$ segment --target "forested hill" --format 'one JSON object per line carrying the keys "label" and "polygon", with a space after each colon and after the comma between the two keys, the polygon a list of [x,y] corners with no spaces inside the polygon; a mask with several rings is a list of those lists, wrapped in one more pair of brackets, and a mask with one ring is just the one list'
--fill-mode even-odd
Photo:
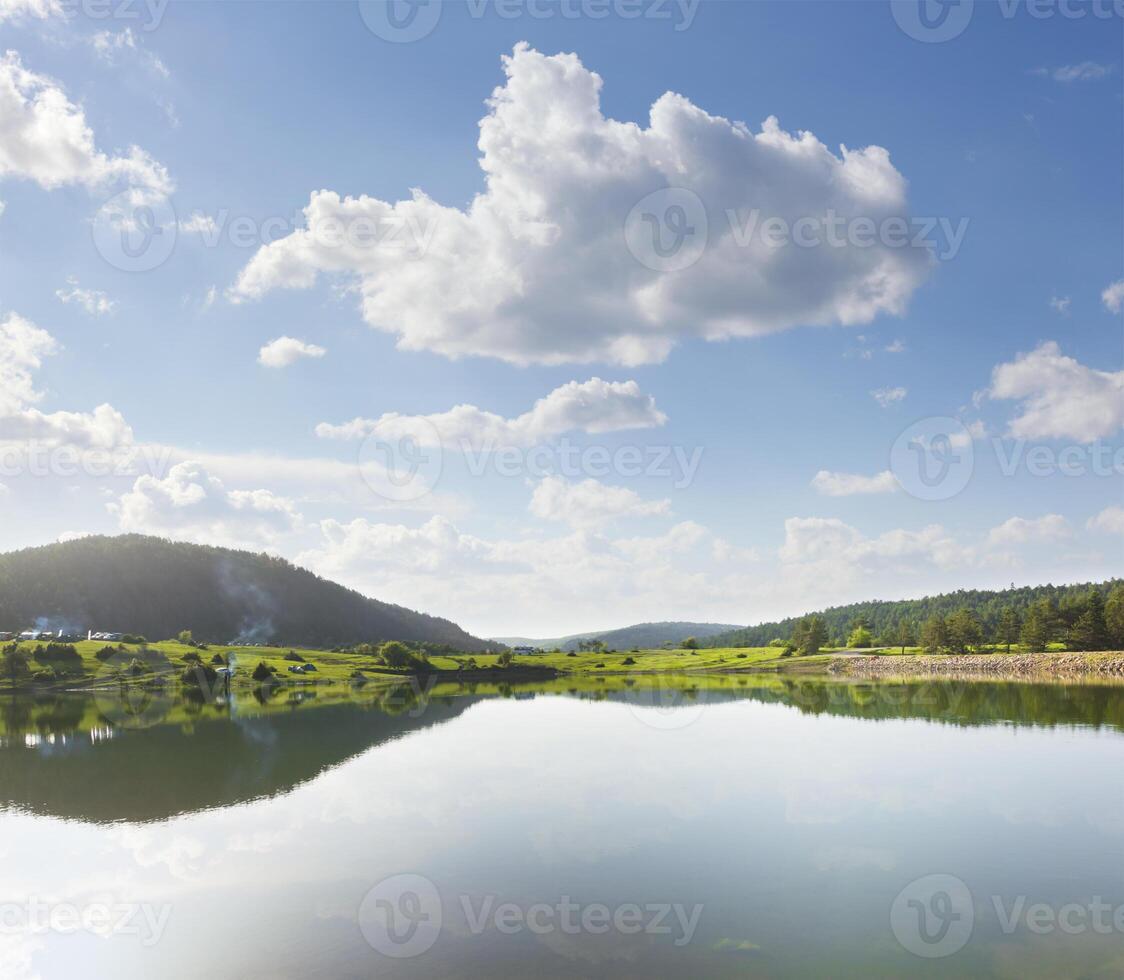
{"label": "forested hill", "polygon": [[577,650],[583,642],[599,641],[606,649],[621,650],[658,648],[667,644],[678,644],[692,635],[700,640],[718,633],[724,633],[738,629],[736,625],[689,622],[656,622],[637,624],[612,630],[577,634],[551,639],[516,637],[499,638],[496,642],[511,646],[530,646],[550,650],[557,648],[566,651]]}
{"label": "forested hill", "polygon": [[171,637],[190,628],[197,640],[321,647],[390,640],[423,641],[477,652],[488,645],[449,621],[371,599],[275,557],[136,535],[92,537],[0,555],[0,632],[36,627],[83,633],[88,630],[136,633],[157,641]]}
{"label": "forested hill", "polygon": [[[1022,620],[1032,604],[1045,598],[1055,604],[1063,615],[1068,606],[1079,607],[1091,589],[1096,589],[1106,595],[1123,580],[1061,586],[1047,585],[1016,588],[1000,591],[966,590],[913,600],[895,601],[869,601],[831,608],[815,613],[825,619],[830,645],[843,646],[854,625],[862,620],[868,626],[877,645],[894,646],[900,624],[908,622],[916,631],[930,616],[947,616],[961,609],[968,609],[978,617],[987,636],[993,634],[1004,609],[1011,607]],[[760,647],[777,638],[789,640],[800,617],[746,627],[706,638],[700,644],[706,647]]]}

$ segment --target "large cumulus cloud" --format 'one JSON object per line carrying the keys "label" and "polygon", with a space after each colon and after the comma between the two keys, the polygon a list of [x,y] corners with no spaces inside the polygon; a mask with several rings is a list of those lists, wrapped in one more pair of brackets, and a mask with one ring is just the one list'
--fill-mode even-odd
{"label": "large cumulus cloud", "polygon": [[[570,53],[546,57],[521,43],[503,62],[508,81],[491,96],[478,140],[487,188],[464,210],[439,204],[421,190],[397,203],[321,190],[313,193],[305,211],[306,227],[262,248],[242,271],[230,293],[236,301],[258,298],[277,288],[310,288],[323,272],[354,280],[368,324],[398,336],[402,349],[435,351],[448,356],[484,355],[519,364],[604,361],[635,365],[663,360],[678,339],[694,336],[712,339],[753,336],[801,325],[865,324],[881,313],[900,314],[932,261],[926,248],[881,243],[770,247],[759,234],[739,241],[751,213],[793,224],[800,220],[907,220],[906,183],[881,146],[834,153],[810,133],[789,134],[771,117],[759,131],[708,113],[680,95],[666,93],[652,106],[648,127],[606,118],[600,107],[601,79]],[[683,188],[705,207],[706,247],[691,266],[670,273],[651,267],[626,246],[625,222],[642,199],[669,188]]]}

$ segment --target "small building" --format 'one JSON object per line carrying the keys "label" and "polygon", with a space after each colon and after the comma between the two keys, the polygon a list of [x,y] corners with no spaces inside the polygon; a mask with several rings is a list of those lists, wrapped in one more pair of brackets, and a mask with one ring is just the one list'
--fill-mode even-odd
{"label": "small building", "polygon": [[543,649],[529,646],[517,646],[512,648],[512,653],[515,655],[524,656],[539,655],[543,653]]}

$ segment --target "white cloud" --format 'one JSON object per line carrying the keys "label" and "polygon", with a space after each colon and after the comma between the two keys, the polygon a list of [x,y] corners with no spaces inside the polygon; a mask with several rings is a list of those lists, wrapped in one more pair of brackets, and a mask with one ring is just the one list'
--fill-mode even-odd
{"label": "white cloud", "polygon": [[44,20],[51,16],[63,15],[62,5],[56,0],[0,0],[0,24],[13,20],[32,18]]}
{"label": "white cloud", "polygon": [[420,416],[404,416],[391,412],[375,420],[359,418],[341,425],[322,423],[315,429],[318,436],[328,439],[359,439],[376,434],[385,439],[396,439],[408,433],[416,437],[427,436],[450,448],[497,446],[530,446],[572,430],[594,434],[662,426],[667,417],[658,409],[652,396],[643,394],[635,381],[609,382],[594,378],[584,382],[572,381],[555,389],[535,403],[529,411],[510,419],[468,404],[460,405],[446,412]]}
{"label": "white cloud", "polygon": [[703,614],[718,597],[726,604],[745,596],[745,585],[730,575],[720,584],[699,570],[709,563],[715,536],[694,522],[683,522],[656,536],[615,539],[583,528],[557,538],[530,535],[511,540],[490,540],[466,533],[440,515],[415,528],[397,524],[379,524],[360,519],[345,523],[332,520],[320,522],[321,544],[297,556],[298,563],[374,596],[440,615],[451,615],[468,628],[485,632],[536,625],[546,634],[579,620],[642,621],[655,609],[672,616]]}
{"label": "white cloud", "polygon": [[898,483],[892,472],[888,470],[869,476],[821,470],[814,477],[811,484],[822,495],[837,497],[864,494],[892,493],[898,489]]}
{"label": "white cloud", "polygon": [[284,535],[300,529],[301,517],[292,501],[266,490],[227,490],[221,480],[212,476],[198,463],[187,462],[174,465],[164,479],[148,475],[139,477],[131,490],[109,505],[122,531],[155,534],[187,540],[240,547],[272,546]]}
{"label": "white cloud", "polygon": [[170,72],[166,66],[158,57],[142,48],[138,43],[137,36],[130,27],[118,32],[104,30],[89,36],[87,40],[101,61],[110,66],[116,66],[122,54],[128,54],[139,59],[156,75],[165,79],[170,78]]}
{"label": "white cloud", "polygon": [[220,228],[212,217],[199,211],[195,211],[185,220],[179,223],[180,230],[186,233],[194,233],[206,236],[213,236],[218,234]]}
{"label": "white cloud", "polygon": [[[346,198],[327,190],[314,192],[305,211],[306,227],[260,249],[240,274],[230,294],[234,300],[256,299],[278,288],[310,288],[321,273],[341,275],[357,283],[363,316],[372,327],[397,335],[402,349],[497,357],[516,364],[604,361],[631,365],[661,361],[679,339],[695,336],[710,339],[755,336],[803,325],[862,324],[882,313],[900,315],[932,264],[928,251],[906,247],[772,247],[757,237],[739,244],[734,235],[753,210],[764,220],[859,218],[908,220],[905,181],[881,146],[833,153],[810,133],[788,134],[770,117],[759,132],[705,112],[683,97],[668,92],[653,105],[647,127],[606,118],[600,107],[601,78],[568,54],[545,57],[521,43],[504,63],[508,81],[492,95],[479,140],[487,187],[464,211],[437,203],[420,190],[396,205],[370,197]],[[637,260],[625,244],[625,219],[642,198],[670,187],[683,187],[705,203],[710,231],[698,262],[673,274],[661,274]]]}
{"label": "white cloud", "polygon": [[1010,434],[1016,438],[1068,438],[1083,442],[1114,436],[1124,425],[1124,371],[1112,373],[1092,369],[1062,354],[1057,342],[1044,342],[1031,353],[1018,355],[1014,362],[1001,364],[994,369],[989,393],[992,398],[1020,400],[1020,414],[1009,423]]}
{"label": "white cloud", "polygon": [[667,515],[670,511],[670,500],[646,501],[631,489],[606,485],[595,479],[572,483],[560,477],[548,476],[535,486],[529,507],[531,513],[545,520],[564,522],[575,528],[598,528],[621,518]]}
{"label": "white cloud", "polygon": [[1124,303],[1124,279],[1114,282],[1104,289],[1101,296],[1103,304],[1108,311],[1114,313],[1120,313]]}
{"label": "white cloud", "polygon": [[81,448],[112,449],[132,442],[132,433],[121,414],[107,404],[99,406],[93,413],[58,412],[44,413],[33,406],[44,397],[35,387],[34,374],[40,369],[43,359],[56,353],[60,347],[51,335],[28,320],[13,313],[0,323],[0,442],[41,442],[54,445],[71,445]]}
{"label": "white cloud", "polygon": [[67,287],[56,290],[56,296],[65,304],[75,303],[80,306],[91,316],[100,316],[113,313],[117,308],[119,304],[102,291],[81,288],[75,277],[68,277],[67,282]]}
{"label": "white cloud", "polygon": [[325,348],[290,337],[284,336],[269,342],[259,350],[258,362],[264,366],[272,368],[285,368],[303,358],[317,359],[323,357],[326,353]]}
{"label": "white cloud", "polygon": [[906,347],[903,341],[899,339],[896,339],[883,349],[889,353],[901,353],[905,351]]}
{"label": "white cloud", "polygon": [[822,572],[828,582],[861,578],[880,570],[909,574],[935,567],[947,569],[963,567],[970,558],[970,551],[955,542],[941,525],[930,525],[918,531],[895,529],[871,538],[837,518],[793,518],[785,520],[785,539],[778,553],[783,565],[800,566],[810,574]]}
{"label": "white cloud", "polygon": [[1063,540],[1072,535],[1072,530],[1068,521],[1059,514],[1049,514],[1039,518],[1029,519],[1014,516],[988,532],[987,543],[990,547],[1004,547],[1037,542],[1049,542]]}
{"label": "white cloud", "polygon": [[1086,81],[1103,79],[1112,73],[1113,66],[1090,61],[1085,61],[1077,64],[1060,66],[1052,69],[1043,67],[1037,69],[1032,73],[1044,77],[1048,77],[1058,82],[1069,83],[1076,81]]}
{"label": "white cloud", "polygon": [[1108,507],[1090,519],[1086,525],[1088,529],[1110,534],[1124,534],[1124,507],[1114,505]]}
{"label": "white cloud", "polygon": [[0,130],[5,136],[0,142],[0,179],[6,176],[33,180],[46,190],[76,184],[95,189],[117,181],[156,197],[167,196],[173,185],[167,171],[144,151],[133,145],[125,156],[109,156],[97,150],[93,134],[80,107],[70,102],[62,88],[49,78],[25,69],[17,52],[9,51],[0,60]]}
{"label": "white cloud", "polygon": [[1049,301],[1049,306],[1051,310],[1063,316],[1068,316],[1071,304],[1071,296],[1059,297],[1054,294]]}
{"label": "white cloud", "polygon": [[892,388],[886,387],[874,390],[870,392],[871,395],[882,408],[886,408],[893,404],[904,400],[908,393],[906,388],[901,386]]}

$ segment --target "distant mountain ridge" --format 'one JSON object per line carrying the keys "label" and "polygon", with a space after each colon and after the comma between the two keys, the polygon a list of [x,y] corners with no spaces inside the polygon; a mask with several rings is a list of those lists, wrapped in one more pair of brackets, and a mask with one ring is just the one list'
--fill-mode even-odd
{"label": "distant mountain ridge", "polygon": [[700,640],[718,634],[738,629],[741,627],[723,624],[686,622],[659,622],[638,624],[617,629],[576,634],[550,639],[538,639],[523,637],[494,638],[495,642],[511,646],[530,646],[545,649],[560,649],[567,652],[576,649],[582,640],[600,640],[610,649],[626,650],[635,647],[643,649],[657,648],[666,643],[678,643],[692,635]]}
{"label": "distant mountain ridge", "polygon": [[187,628],[193,631],[196,639],[225,644],[234,640],[296,646],[327,647],[393,639],[438,644],[475,652],[490,646],[449,621],[372,599],[275,557],[138,535],[94,536],[0,555],[0,632],[35,627],[85,634],[89,630],[139,633],[153,640],[166,639]]}

